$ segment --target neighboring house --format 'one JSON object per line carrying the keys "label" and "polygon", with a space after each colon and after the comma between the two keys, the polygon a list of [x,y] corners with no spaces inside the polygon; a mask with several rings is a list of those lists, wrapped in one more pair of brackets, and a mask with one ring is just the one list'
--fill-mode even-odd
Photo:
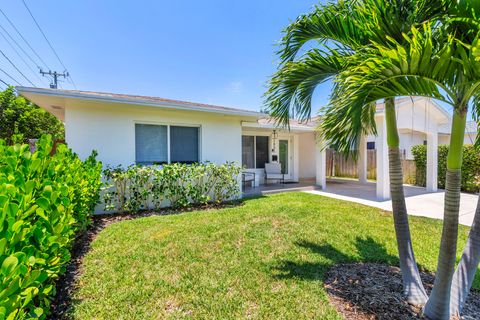
{"label": "neighboring house", "polygon": [[[326,162],[325,152],[316,139],[315,128],[319,120],[301,123],[292,119],[289,130],[279,129],[266,114],[254,111],[151,97],[120,94],[22,87],[16,87],[19,93],[65,122],[66,143],[84,159],[95,149],[99,152],[99,159],[106,165],[156,164],[177,162],[186,163],[210,161],[216,163],[233,161],[243,165],[247,170],[256,172],[256,184],[263,183],[264,165],[268,162],[280,162],[287,180],[315,182],[322,187],[326,187]],[[450,115],[434,102],[424,98],[405,98],[397,100],[398,110],[398,126],[401,136],[401,148],[405,150],[407,158],[411,156],[410,150],[413,145],[426,143],[432,148],[428,148],[429,170],[427,174],[427,187],[431,190],[436,190],[436,145],[448,138],[448,132],[443,129],[451,120]],[[376,117],[378,137],[366,137],[360,152],[359,169],[361,181],[366,180],[366,147],[377,149],[377,197],[389,198],[388,165],[383,104],[378,104]]]}
{"label": "neighboring house", "polygon": [[[406,159],[414,159],[411,150],[413,146],[418,145],[427,144],[429,133],[436,133],[439,145],[445,144],[449,144],[450,140],[451,123],[452,119],[450,114],[433,100],[426,98],[417,97],[413,98],[402,98],[396,100],[398,129],[400,137],[400,147],[403,152]],[[467,123],[465,138],[465,144],[473,144],[476,138],[478,129],[477,125],[473,120]],[[371,135],[367,137],[367,149],[375,149],[375,136]],[[383,111],[383,104],[377,104],[377,113]]]}

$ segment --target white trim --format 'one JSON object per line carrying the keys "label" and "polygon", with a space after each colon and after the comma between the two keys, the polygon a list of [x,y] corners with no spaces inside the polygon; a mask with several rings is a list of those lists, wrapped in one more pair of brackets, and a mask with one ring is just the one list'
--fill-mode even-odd
{"label": "white trim", "polygon": [[262,124],[254,122],[242,121],[242,128],[253,128],[270,129],[288,132],[291,131],[311,132],[315,132],[315,127],[301,126],[293,126],[295,125],[290,126],[290,131],[288,128],[284,128],[280,126],[278,126],[274,124]]}
{"label": "white trim", "polygon": [[[171,164],[171,150],[170,133],[170,125],[167,125],[167,158],[168,164]],[[136,144],[135,147],[136,149]]]}
{"label": "white trim", "polygon": [[267,117],[266,115],[260,112],[230,108],[228,109],[217,109],[213,106],[192,103],[193,106],[187,106],[172,102],[167,101],[163,102],[154,102],[146,100],[142,100],[141,98],[125,98],[101,96],[97,93],[92,92],[90,93],[70,92],[64,91],[55,91],[52,89],[32,88],[28,87],[17,86],[16,89],[22,95],[26,93],[36,94],[46,96],[76,99],[88,101],[97,101],[123,104],[147,106],[192,111],[204,112],[240,116],[247,116],[261,118]]}

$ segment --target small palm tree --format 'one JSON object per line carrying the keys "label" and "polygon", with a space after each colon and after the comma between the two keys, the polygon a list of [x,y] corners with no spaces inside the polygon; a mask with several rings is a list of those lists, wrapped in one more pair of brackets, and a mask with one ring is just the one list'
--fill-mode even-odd
{"label": "small palm tree", "polygon": [[[398,150],[398,133],[396,127],[394,97],[416,95],[439,99],[454,105],[452,134],[448,164],[445,219],[435,286],[424,310],[427,317],[435,319],[448,319],[450,314],[458,314],[471,286],[480,257],[480,223],[474,224],[459,267],[454,275],[460,187],[461,155],[466,118],[469,103],[477,101],[478,81],[478,19],[476,15],[480,10],[466,1],[409,1],[365,0],[321,6],[312,14],[301,17],[286,30],[281,52],[282,65],[272,79],[266,97],[272,116],[285,126],[293,109],[300,118],[309,118],[311,111],[311,96],[316,86],[328,79],[334,79],[335,83],[330,105],[326,108],[321,128],[324,136],[336,148],[348,154],[358,144],[360,134],[375,132],[373,103],[380,99],[386,99],[385,107],[389,150],[391,186],[394,220],[405,292],[410,302],[421,304],[426,301],[426,294],[420,280],[412,248],[402,184],[402,175]],[[312,49],[298,59],[293,59],[308,40],[319,39],[323,49]]]}
{"label": "small palm tree", "polygon": [[[424,309],[425,316],[434,319],[449,319],[450,314],[459,314],[470,289],[480,258],[479,236],[478,223],[473,227],[459,267],[455,273],[460,197],[462,156],[466,119],[469,106],[473,107],[478,115],[479,105],[475,103],[478,99],[480,84],[480,61],[478,52],[480,40],[478,33],[480,29],[476,18],[470,21],[465,16],[461,20],[457,18],[432,25],[427,23],[421,31],[412,28],[411,36],[405,36],[406,42],[402,44],[394,40],[390,46],[377,45],[362,57],[357,56],[359,63],[356,67],[344,71],[337,79],[339,81],[328,117],[330,122],[336,121],[336,109],[350,109],[353,105],[364,104],[382,98],[403,95],[418,95],[441,99],[454,107],[451,139],[447,163],[444,222],[435,285]],[[457,10],[458,16],[463,11]],[[468,13],[476,13],[473,9]]]}
{"label": "small palm tree", "polygon": [[[404,33],[408,33],[413,25],[418,24],[439,14],[438,6],[432,6],[430,1],[399,1],[366,0],[362,1],[341,2],[318,7],[314,12],[300,17],[286,29],[279,55],[283,59],[279,70],[271,80],[269,90],[266,95],[271,114],[280,124],[287,125],[293,110],[302,119],[309,118],[311,114],[311,97],[316,86],[329,79],[335,79],[339,74],[356,66],[360,60],[356,58],[371,50],[375,43],[390,44],[389,37],[402,42]],[[412,246],[403,187],[403,178],[398,141],[398,134],[396,126],[394,97],[386,99],[387,125],[389,136],[390,179],[394,219],[405,293],[410,303],[418,305],[425,303],[427,295],[421,281]],[[361,134],[376,133],[374,120],[375,106],[369,103],[350,108],[335,109],[336,117],[332,121],[327,117],[323,123],[323,133],[332,147],[347,154],[357,147]],[[311,49],[298,59],[294,59],[302,47],[310,40],[316,40],[323,46]]]}

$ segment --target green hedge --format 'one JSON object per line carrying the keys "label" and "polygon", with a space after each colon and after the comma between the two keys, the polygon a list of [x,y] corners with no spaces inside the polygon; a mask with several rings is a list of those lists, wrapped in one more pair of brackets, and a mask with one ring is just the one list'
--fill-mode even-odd
{"label": "green hedge", "polygon": [[92,210],[99,199],[98,195],[101,182],[101,163],[95,160],[95,154],[83,162],[64,145],[59,145],[54,156],[51,155],[52,143],[50,136],[43,136],[37,144],[37,151],[31,155],[28,145],[6,146],[4,141],[0,139],[0,315],[0,319],[47,318],[51,300],[55,293],[55,281],[65,270],[65,265],[70,259],[70,249],[77,232],[85,228],[89,222]]}
{"label": "green hedge", "polygon": [[165,206],[180,207],[185,207],[190,205],[205,204],[210,202],[221,203],[239,196],[241,192],[238,178],[242,168],[233,163],[229,162],[224,164],[218,165],[211,163],[198,163],[189,165],[176,163],[159,166],[131,166],[126,169],[119,167],[105,169],[104,174],[107,185],[103,195],[106,210],[121,212],[127,211],[132,213],[151,208],[158,209]]}
{"label": "green hedge", "polygon": [[[472,145],[465,145],[463,152],[462,181],[462,190],[469,192],[479,192],[480,188],[480,152]],[[423,145],[418,145],[411,148],[416,166],[416,180],[415,184],[421,186],[426,186],[426,179],[427,147]],[[449,148],[448,145],[440,145],[438,148],[438,188],[445,189],[446,169],[447,157]]]}

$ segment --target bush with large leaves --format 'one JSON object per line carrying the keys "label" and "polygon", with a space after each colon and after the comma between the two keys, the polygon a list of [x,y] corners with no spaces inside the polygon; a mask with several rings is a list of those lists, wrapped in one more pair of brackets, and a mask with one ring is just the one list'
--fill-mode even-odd
{"label": "bush with large leaves", "polygon": [[43,109],[28,101],[24,98],[16,95],[13,88],[9,87],[4,91],[0,93],[0,139],[3,139],[10,145],[16,142],[28,142],[28,139],[38,139],[44,134],[51,134],[54,140],[64,140],[64,124],[54,116]]}
{"label": "bush with large leaves", "polygon": [[99,198],[99,190],[101,183],[101,163],[95,160],[95,153],[83,162],[64,145],[60,145],[57,149],[55,155],[51,155],[52,141],[50,136],[43,136],[37,144],[37,151],[31,154],[28,145],[6,146],[4,141],[0,140],[0,313],[0,319],[45,318],[48,313],[51,299],[55,292],[55,281],[65,270],[65,265],[70,259],[70,248],[77,233],[88,225],[92,211]]}

